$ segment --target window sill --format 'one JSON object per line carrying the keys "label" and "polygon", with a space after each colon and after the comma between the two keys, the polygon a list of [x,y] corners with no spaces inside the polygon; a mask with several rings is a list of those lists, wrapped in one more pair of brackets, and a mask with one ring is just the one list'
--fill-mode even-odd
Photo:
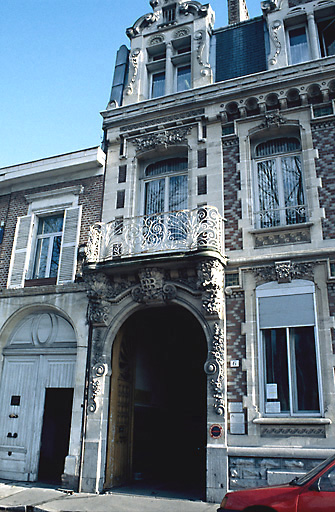
{"label": "window sill", "polygon": [[25,280],[24,287],[42,286],[49,285],[56,285],[57,278],[56,277],[52,277],[50,278],[30,279]]}
{"label": "window sill", "polygon": [[250,229],[251,234],[261,234],[279,232],[289,230],[299,230],[302,228],[308,228],[312,226],[314,224],[311,222],[303,222],[305,223],[287,225],[270,227],[268,228],[255,228],[251,230]]}
{"label": "window sill", "polygon": [[332,420],[328,418],[324,418],[316,417],[313,418],[309,417],[270,417],[262,418],[257,418],[252,421],[254,424],[267,425],[328,425],[332,424]]}

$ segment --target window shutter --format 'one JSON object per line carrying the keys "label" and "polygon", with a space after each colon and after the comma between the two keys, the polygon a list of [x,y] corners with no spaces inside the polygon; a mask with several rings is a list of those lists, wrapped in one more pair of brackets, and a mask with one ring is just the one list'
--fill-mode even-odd
{"label": "window shutter", "polygon": [[8,288],[23,288],[25,276],[28,266],[29,256],[31,248],[31,238],[33,223],[33,219],[32,215],[26,215],[23,217],[19,217],[17,220],[13,248],[11,263],[8,280]]}
{"label": "window shutter", "polygon": [[65,210],[62,242],[60,258],[57,284],[62,284],[74,281],[76,268],[77,256],[77,250],[79,239],[81,215],[81,206],[77,207],[72,207]]}

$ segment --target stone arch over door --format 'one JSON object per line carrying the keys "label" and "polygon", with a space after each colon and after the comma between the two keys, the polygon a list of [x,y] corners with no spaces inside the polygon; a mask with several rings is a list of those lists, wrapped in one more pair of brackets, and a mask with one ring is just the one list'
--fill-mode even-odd
{"label": "stone arch over door", "polygon": [[67,401],[68,424],[65,429],[70,429],[72,392],[74,385],[74,372],[77,344],[74,329],[68,320],[53,308],[42,307],[18,312],[7,324],[3,332],[6,336],[7,342],[2,351],[3,363],[0,385],[0,478],[28,481],[37,481],[40,461],[42,425],[45,417],[46,390],[55,389],[54,395]]}
{"label": "stone arch over door", "polygon": [[[122,325],[137,310],[173,306],[183,307],[195,316],[204,333],[207,343],[207,357],[203,371],[207,379],[207,476],[206,489],[208,501],[216,501],[227,486],[227,458],[225,408],[226,390],[224,322],[225,310],[223,287],[224,267],[225,262],[218,258],[198,257],[190,262],[183,262],[180,268],[154,267],[144,266],[130,271],[121,277],[104,272],[94,271],[87,274],[88,294],[90,302],[88,314],[91,325],[91,346],[90,383],[88,395],[87,433],[84,443],[83,469],[80,489],[90,492],[97,492],[103,489],[105,480],[107,458],[106,454],[109,408],[110,377],[112,370],[111,354],[113,344]],[[219,436],[213,438],[210,433],[212,425],[219,425]],[[184,381],[182,365],[178,377],[182,386]],[[187,357],[183,364],[187,366],[192,358]],[[95,475],[92,469],[96,465]]]}

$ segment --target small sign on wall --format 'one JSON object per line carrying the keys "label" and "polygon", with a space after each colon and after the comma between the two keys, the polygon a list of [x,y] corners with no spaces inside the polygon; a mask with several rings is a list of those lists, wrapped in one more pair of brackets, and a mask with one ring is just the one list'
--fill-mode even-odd
{"label": "small sign on wall", "polygon": [[222,429],[221,425],[215,424],[210,426],[210,434],[212,438],[220,438],[222,435]]}

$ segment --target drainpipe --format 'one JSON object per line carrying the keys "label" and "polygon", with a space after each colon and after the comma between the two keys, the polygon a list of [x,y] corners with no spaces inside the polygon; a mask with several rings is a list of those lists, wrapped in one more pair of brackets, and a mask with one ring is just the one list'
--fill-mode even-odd
{"label": "drainpipe", "polygon": [[78,488],[78,492],[82,492],[82,476],[83,470],[84,450],[84,446],[86,438],[87,426],[87,411],[89,388],[90,371],[91,361],[92,335],[92,325],[90,322],[89,327],[87,353],[85,376],[85,380],[83,401],[82,422],[81,436],[80,455],[79,465]]}

